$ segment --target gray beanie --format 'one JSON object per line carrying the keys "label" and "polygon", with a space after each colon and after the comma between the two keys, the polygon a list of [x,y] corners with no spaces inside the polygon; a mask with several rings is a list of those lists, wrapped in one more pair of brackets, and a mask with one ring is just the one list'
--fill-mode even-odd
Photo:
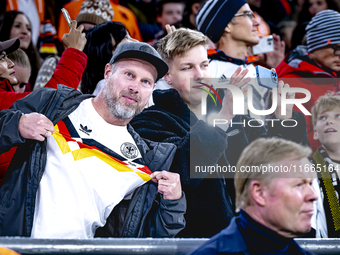
{"label": "gray beanie", "polygon": [[224,32],[225,27],[227,26],[234,16],[239,10],[243,5],[247,3],[246,0],[208,0],[203,6],[200,10],[196,18],[197,28],[215,43],[219,41]]}
{"label": "gray beanie", "polygon": [[111,65],[119,60],[131,58],[132,59],[140,59],[145,61],[149,63],[155,67],[157,71],[157,77],[156,81],[162,78],[168,71],[168,66],[160,56],[158,52],[154,48],[148,44],[143,42],[124,42],[116,48],[114,52],[110,61]]}
{"label": "gray beanie", "polygon": [[333,10],[325,10],[316,14],[309,23],[306,28],[307,45],[309,53],[315,50],[323,47],[329,45],[336,44],[340,44],[340,13]]}

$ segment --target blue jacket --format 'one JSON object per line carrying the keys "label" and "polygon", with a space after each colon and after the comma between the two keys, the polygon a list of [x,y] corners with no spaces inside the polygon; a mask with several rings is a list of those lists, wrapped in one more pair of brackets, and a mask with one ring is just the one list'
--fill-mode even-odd
{"label": "blue jacket", "polygon": [[[281,236],[252,219],[248,214],[241,210],[240,215],[232,219],[230,225],[194,251],[190,255],[198,255],[205,254],[209,255],[220,254],[242,254],[246,255],[253,254],[282,254],[307,255],[313,254],[303,249],[292,239],[285,238]],[[246,244],[245,235],[250,241]]]}
{"label": "blue jacket", "polygon": [[[0,154],[14,146],[18,147],[12,161],[0,187],[0,236],[30,236],[32,228],[35,209],[35,202],[37,190],[45,168],[47,156],[46,141],[42,142],[21,138],[18,129],[18,125],[21,115],[36,112],[43,114],[52,121],[54,125],[75,110],[81,102],[91,96],[82,94],[78,91],[58,84],[58,89],[41,89],[14,103],[11,109],[0,111]],[[184,194],[181,199],[172,201],[163,199],[157,191],[157,186],[150,181],[135,190],[134,194],[128,205],[122,203],[118,204],[108,218],[105,226],[97,231],[96,235],[101,236],[144,237],[148,236],[155,237],[172,237],[185,227],[184,214],[186,210],[186,202]],[[176,146],[164,143],[156,143],[142,140],[129,124],[128,131],[135,141],[141,153],[143,160],[142,164],[147,165],[151,171],[161,170],[168,170],[170,166],[176,150]],[[117,229],[114,223],[117,218],[122,222],[122,228]]]}

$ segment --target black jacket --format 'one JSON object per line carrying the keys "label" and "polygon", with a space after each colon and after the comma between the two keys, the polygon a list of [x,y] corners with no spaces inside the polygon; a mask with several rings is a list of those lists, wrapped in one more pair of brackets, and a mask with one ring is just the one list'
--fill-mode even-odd
{"label": "black jacket", "polygon": [[[252,141],[260,137],[277,136],[294,141],[307,143],[306,126],[304,116],[300,113],[294,112],[293,118],[299,122],[295,128],[284,128],[275,121],[273,127],[269,126],[268,132],[264,127],[254,128],[236,124],[225,132],[220,128],[211,126],[196,117],[189,109],[176,90],[170,89],[168,90],[155,90],[153,96],[155,105],[146,109],[139,115],[134,118],[130,123],[141,137],[155,141],[172,143],[176,145],[177,149],[170,171],[180,174],[183,191],[185,192],[188,204],[186,216],[187,225],[185,229],[177,235],[181,237],[211,237],[229,225],[231,219],[234,215],[234,206],[235,194],[233,180],[233,173],[224,174],[218,173],[198,173],[194,171],[197,166],[235,166],[242,151]],[[241,122],[250,120],[249,116],[235,116],[232,122]]]}
{"label": "black jacket", "polygon": [[[0,154],[14,146],[18,147],[0,188],[0,236],[30,236],[34,217],[36,193],[45,168],[47,155],[46,147],[47,141],[41,142],[33,140],[26,140],[19,135],[18,128],[18,123],[22,113],[27,114],[33,112],[42,113],[52,121],[54,125],[74,111],[83,100],[90,97],[90,95],[83,95],[79,91],[59,85],[58,90],[50,89],[41,89],[18,101],[9,109],[0,112]],[[151,181],[135,190],[133,197],[128,205],[120,204],[113,211],[107,220],[107,224],[97,231],[96,235],[103,236],[142,237],[146,236],[159,237],[172,237],[185,227],[184,215],[186,208],[184,193],[181,199],[172,201],[164,200],[157,192],[157,186]],[[144,142],[130,125],[127,129],[134,139],[142,155],[145,164],[149,167],[151,171],[169,169],[176,149],[175,145],[162,143]]]}

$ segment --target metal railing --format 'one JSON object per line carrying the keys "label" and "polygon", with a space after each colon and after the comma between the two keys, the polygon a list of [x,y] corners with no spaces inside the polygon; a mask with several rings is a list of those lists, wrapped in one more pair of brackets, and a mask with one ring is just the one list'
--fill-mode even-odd
{"label": "metal railing", "polygon": [[[130,254],[153,254],[157,255],[168,254],[185,254],[196,249],[199,246],[209,239],[171,238],[173,239],[149,238],[102,238],[87,240],[78,240],[42,239],[36,239],[17,237],[2,237],[0,240],[0,246],[12,249],[21,254],[59,254],[57,255],[66,254],[93,254],[117,254],[121,255]],[[303,248],[317,254],[340,254],[340,239],[295,239]]]}

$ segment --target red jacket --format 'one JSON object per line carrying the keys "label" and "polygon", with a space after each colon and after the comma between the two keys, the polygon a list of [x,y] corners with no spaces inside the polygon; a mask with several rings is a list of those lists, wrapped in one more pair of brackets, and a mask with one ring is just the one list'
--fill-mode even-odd
{"label": "red jacket", "polygon": [[[311,113],[311,108],[319,97],[326,94],[329,91],[339,92],[339,80],[336,78],[339,74],[329,69],[320,66],[314,61],[309,58],[304,47],[299,46],[297,49],[290,53],[285,58],[276,69],[279,78],[282,79],[292,87],[306,88],[311,94],[311,99],[302,105]],[[313,140],[313,132],[312,115],[305,115],[307,124],[307,131],[310,144],[313,152],[322,144],[317,140]],[[306,96],[301,93],[296,93],[296,98],[303,98]],[[294,110],[299,110],[295,105]]]}
{"label": "red jacket", "polygon": [[[45,87],[50,88],[57,88],[57,84],[63,84],[73,88],[77,89],[83,73],[86,67],[87,59],[86,54],[76,49],[72,48],[67,48],[63,53],[57,65],[53,75]],[[7,79],[0,81],[0,110],[8,109],[14,102],[26,96],[31,92],[16,93]],[[16,147],[14,147],[7,152],[0,155],[0,184],[3,177],[14,154]]]}

